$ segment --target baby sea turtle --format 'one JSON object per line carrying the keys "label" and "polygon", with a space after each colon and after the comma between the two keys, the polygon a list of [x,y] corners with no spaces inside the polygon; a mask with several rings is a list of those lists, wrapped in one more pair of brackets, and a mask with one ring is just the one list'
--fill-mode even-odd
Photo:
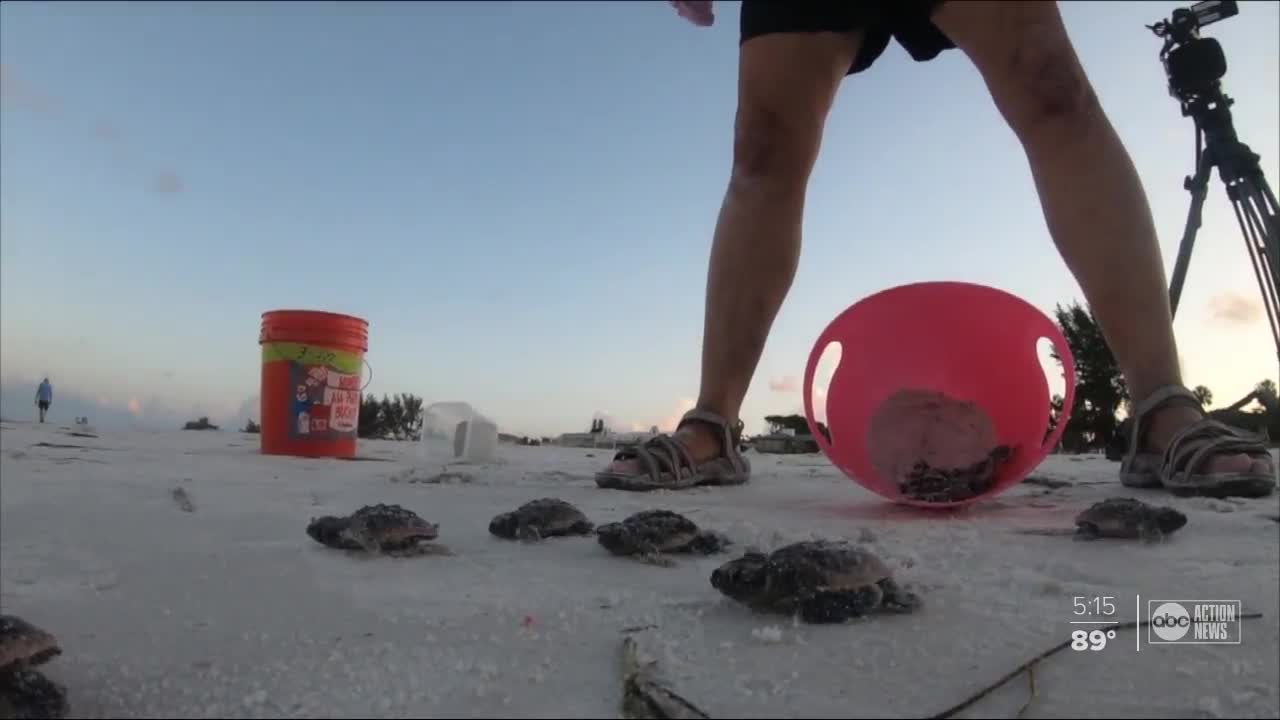
{"label": "baby sea turtle", "polygon": [[986,493],[995,485],[1000,467],[1012,457],[1015,448],[1005,445],[995,447],[985,458],[969,466],[943,469],[933,467],[923,460],[913,466],[899,487],[905,497],[929,502],[956,502],[970,499]]}
{"label": "baby sea turtle", "polygon": [[438,538],[438,526],[428,522],[412,511],[398,505],[377,504],[363,507],[346,517],[325,516],[313,519],[307,527],[307,534],[318,542],[332,548],[402,556],[426,554],[447,554],[446,550],[431,543]]}
{"label": "baby sea turtle", "polygon": [[568,502],[554,498],[541,498],[525,503],[514,511],[502,513],[494,517],[489,524],[489,532],[497,537],[533,541],[548,537],[591,534],[595,527],[580,510]]}
{"label": "baby sea turtle", "polygon": [[1080,512],[1075,519],[1076,529],[1027,529],[1017,531],[1022,534],[1064,536],[1070,535],[1079,540],[1093,540],[1103,538],[1140,539],[1146,542],[1158,542],[1188,523],[1186,515],[1172,507],[1154,506],[1133,498],[1112,498],[1099,502]]}
{"label": "baby sea turtle", "polygon": [[918,595],[899,587],[885,563],[867,550],[845,541],[814,540],[792,543],[770,553],[750,552],[717,568],[710,577],[712,586],[727,596],[757,610],[796,614],[807,623],[836,623],[877,612],[910,613],[922,605]]}
{"label": "baby sea turtle", "polygon": [[598,542],[614,555],[633,556],[650,563],[665,566],[671,563],[664,555],[671,553],[683,553],[708,555],[722,551],[732,543],[721,534],[702,530],[692,521],[680,514],[667,510],[645,510],[632,515],[620,522],[607,523],[598,527],[596,531]]}
{"label": "baby sea turtle", "polygon": [[1153,506],[1133,498],[1112,498],[1097,503],[1078,514],[1075,520],[1077,536],[1083,539],[1111,538],[1140,539],[1150,542],[1158,541],[1187,524],[1187,515],[1171,507]]}
{"label": "baby sea turtle", "polygon": [[65,689],[33,668],[62,653],[56,637],[16,616],[0,614],[0,718],[63,718],[69,710]]}
{"label": "baby sea turtle", "polygon": [[993,419],[978,403],[931,390],[907,388],[896,392],[884,400],[874,411],[868,425],[867,445],[871,464],[882,477],[898,486],[905,497],[926,502],[944,503],[968,500],[988,492],[995,484],[1001,467],[1015,454],[1016,448],[1000,444]]}

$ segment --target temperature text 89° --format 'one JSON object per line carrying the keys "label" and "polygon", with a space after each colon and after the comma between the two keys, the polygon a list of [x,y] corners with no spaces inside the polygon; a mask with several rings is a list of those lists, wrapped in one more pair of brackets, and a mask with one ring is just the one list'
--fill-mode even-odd
{"label": "temperature text 89\u00b0", "polygon": [[1071,649],[1075,651],[1089,650],[1094,651],[1102,651],[1106,646],[1107,640],[1116,638],[1116,631],[1095,629],[1090,631],[1082,630],[1074,630],[1071,634]]}

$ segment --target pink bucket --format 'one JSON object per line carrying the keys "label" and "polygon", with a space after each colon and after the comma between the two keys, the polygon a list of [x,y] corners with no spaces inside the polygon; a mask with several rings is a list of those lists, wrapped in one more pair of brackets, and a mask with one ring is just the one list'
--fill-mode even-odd
{"label": "pink bucket", "polygon": [[[865,298],[842,312],[823,331],[811,351],[804,378],[805,411],[811,431],[826,456],[855,482],[894,502],[927,507],[959,506],[994,496],[1019,483],[1056,448],[1069,417],[1076,385],[1073,356],[1058,326],[1043,313],[1016,296],[989,287],[959,282],[927,282],[896,287]],[[994,485],[978,496],[954,502],[928,502],[905,497],[892,479],[881,477],[869,458],[868,437],[872,415],[889,397],[902,390],[932,390],[957,400],[972,402],[990,417],[998,442],[1014,447],[1013,455],[998,469]],[[813,410],[813,385],[816,368],[823,353],[833,341],[841,344],[841,360],[831,379],[827,395],[827,424],[830,441],[819,432]],[[1051,340],[1064,367],[1065,403],[1053,430],[1046,438],[1051,412],[1051,397],[1036,345],[1043,337]]]}

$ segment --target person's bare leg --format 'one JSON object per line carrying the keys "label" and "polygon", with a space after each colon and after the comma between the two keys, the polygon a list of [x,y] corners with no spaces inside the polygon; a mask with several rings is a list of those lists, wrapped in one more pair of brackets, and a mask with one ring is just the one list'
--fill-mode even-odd
{"label": "person's bare leg", "polygon": [[[1033,174],[1051,236],[1086,297],[1119,364],[1135,403],[1163,385],[1182,384],[1161,255],[1149,205],[1132,161],[1100,105],[1071,44],[1055,2],[950,1],[943,4],[933,15],[934,23],[974,62],[1004,118],[1022,143]],[[1177,431],[1201,418],[1194,408],[1171,406],[1152,415],[1146,440],[1153,449],[1163,449]],[[1224,453],[1207,463],[1207,472],[1267,471],[1269,461]]]}
{"label": "person's bare leg", "polygon": [[[860,48],[860,34],[820,33],[778,33],[755,37],[742,44],[732,174],[715,230],[707,282],[700,389],[697,406],[735,422],[777,314],[791,286],[799,259],[802,219],[808,180],[818,153],[825,122],[838,89]],[[721,436],[699,423],[690,423],[677,433],[698,462],[715,457],[720,450]],[[633,459],[611,463],[609,472],[630,473],[639,466]]]}

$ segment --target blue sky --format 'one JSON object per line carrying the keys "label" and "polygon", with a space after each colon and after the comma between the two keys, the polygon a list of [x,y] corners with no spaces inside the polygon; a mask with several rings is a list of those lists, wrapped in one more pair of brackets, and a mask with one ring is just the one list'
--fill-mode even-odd
{"label": "blue sky", "polygon": [[[5,415],[22,417],[41,374],[49,373],[59,391],[146,425],[196,413],[229,418],[253,408],[258,389],[260,313],[281,306],[348,312],[370,320],[374,393],[408,391],[435,400],[467,399],[512,432],[539,434],[585,429],[593,413],[607,413],[619,427],[665,424],[696,394],[706,260],[729,169],[736,86],[737,6],[720,2],[714,28],[694,28],[663,2],[271,3],[4,3],[0,8],[0,62],[4,65],[0,166],[0,363]],[[802,264],[743,410],[751,431],[765,414],[800,410],[796,385],[814,338],[835,314],[867,294],[908,281],[951,279],[991,284],[1047,310],[1081,296],[1047,236],[1023,153],[993,107],[976,72],[959,51],[919,65],[893,46],[871,71],[846,82],[831,119],[810,192]],[[1083,61],[1146,181],[1170,269],[1189,203],[1181,178],[1192,169],[1192,128],[1166,92],[1157,39],[1144,28],[1182,3],[1070,3],[1062,7]],[[1229,402],[1275,371],[1275,358],[1246,251],[1216,177],[1177,325],[1187,376]],[[1238,130],[1280,184],[1278,4],[1243,1],[1240,15],[1207,29],[1226,48]]]}

